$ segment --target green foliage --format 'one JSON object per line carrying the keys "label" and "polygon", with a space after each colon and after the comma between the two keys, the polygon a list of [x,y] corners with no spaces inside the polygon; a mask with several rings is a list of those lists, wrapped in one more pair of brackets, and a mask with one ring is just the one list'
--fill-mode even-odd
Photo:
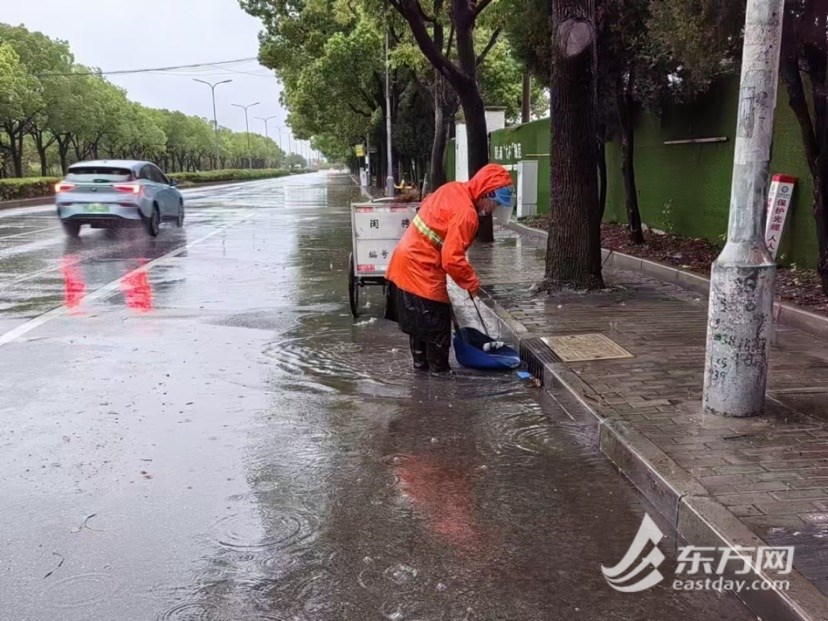
{"label": "green foliage", "polygon": [[276,178],[289,175],[289,171],[282,169],[227,169],[214,171],[175,173],[169,175],[169,178],[177,180],[183,185],[190,184],[241,181],[248,181],[272,178]]}
{"label": "green foliage", "polygon": [[650,0],[651,17],[648,24],[652,47],[658,50],[661,55],[674,62],[675,72],[672,82],[679,98],[690,100],[707,91],[713,81],[737,70],[741,48],[745,11],[745,0]]}
{"label": "green foliage", "polygon": [[31,115],[41,104],[38,81],[30,75],[22,64],[19,55],[9,43],[0,42],[0,94],[0,119],[21,119]]}
{"label": "green foliage", "polygon": [[17,200],[50,196],[54,194],[54,186],[61,179],[49,177],[43,177],[39,178],[11,179],[0,179],[0,201]]}
{"label": "green foliage", "polygon": [[[207,120],[173,111],[151,109],[129,100],[123,90],[105,79],[99,72],[75,63],[68,44],[22,27],[0,23],[0,176],[26,176],[32,166],[27,155],[36,150],[42,174],[59,173],[61,168],[75,161],[103,157],[116,157],[152,160],[169,172],[217,167],[215,131]],[[251,133],[249,150],[246,135],[223,130],[221,144],[221,164],[246,168],[248,155],[252,153],[254,167],[267,168],[282,166],[285,156],[275,141]]]}

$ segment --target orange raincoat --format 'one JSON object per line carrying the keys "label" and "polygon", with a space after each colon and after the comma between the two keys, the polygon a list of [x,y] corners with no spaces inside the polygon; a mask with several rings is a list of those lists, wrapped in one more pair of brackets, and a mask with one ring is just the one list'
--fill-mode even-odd
{"label": "orange raincoat", "polygon": [[476,292],[480,286],[480,281],[466,257],[466,252],[476,236],[479,224],[479,217],[474,202],[489,193],[512,184],[511,176],[503,166],[496,164],[487,164],[468,182],[452,182],[446,184],[424,200],[418,214],[394,251],[386,272],[386,278],[405,291],[436,302],[449,303],[446,281],[446,275],[450,276],[460,287],[471,292]]}

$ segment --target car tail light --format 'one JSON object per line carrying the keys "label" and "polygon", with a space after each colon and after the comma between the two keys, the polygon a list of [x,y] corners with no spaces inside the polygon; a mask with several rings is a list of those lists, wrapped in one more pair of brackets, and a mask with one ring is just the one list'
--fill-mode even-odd
{"label": "car tail light", "polygon": [[141,190],[140,184],[117,184],[113,186],[116,191],[135,194],[139,194]]}
{"label": "car tail light", "polygon": [[58,193],[70,191],[76,187],[76,184],[67,182],[60,182],[55,185],[55,193]]}

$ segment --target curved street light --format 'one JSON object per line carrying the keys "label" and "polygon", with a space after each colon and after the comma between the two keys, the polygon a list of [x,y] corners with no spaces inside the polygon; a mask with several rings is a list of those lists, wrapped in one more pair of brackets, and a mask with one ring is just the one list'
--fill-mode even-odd
{"label": "curved street light", "polygon": [[268,141],[270,141],[269,134],[269,130],[268,125],[269,121],[278,117],[278,115],[274,115],[269,117],[254,117],[258,120],[263,121],[265,129],[265,135]]}
{"label": "curved street light", "polygon": [[250,138],[248,110],[250,108],[260,104],[260,102],[256,102],[251,104],[245,105],[235,104],[231,104],[232,106],[240,108],[244,110],[245,114],[246,127],[246,131],[248,147],[248,152],[249,168],[252,169],[253,168],[252,161],[252,150]]}
{"label": "curved street light", "polygon": [[211,88],[212,96],[212,101],[214,117],[214,125],[216,141],[216,166],[219,170],[221,167],[220,150],[220,144],[219,127],[217,119],[217,113],[215,91],[216,87],[222,84],[226,84],[232,82],[232,79],[225,80],[214,83],[212,83],[202,80],[194,78],[194,81],[205,84]]}

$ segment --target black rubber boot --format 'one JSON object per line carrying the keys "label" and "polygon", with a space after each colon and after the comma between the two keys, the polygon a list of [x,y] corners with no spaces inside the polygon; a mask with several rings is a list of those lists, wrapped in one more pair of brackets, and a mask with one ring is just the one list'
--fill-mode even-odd
{"label": "black rubber boot", "polygon": [[410,347],[413,360],[413,365],[415,370],[425,371],[429,371],[430,367],[427,354],[428,346],[425,341],[416,340],[414,337],[410,337]]}

